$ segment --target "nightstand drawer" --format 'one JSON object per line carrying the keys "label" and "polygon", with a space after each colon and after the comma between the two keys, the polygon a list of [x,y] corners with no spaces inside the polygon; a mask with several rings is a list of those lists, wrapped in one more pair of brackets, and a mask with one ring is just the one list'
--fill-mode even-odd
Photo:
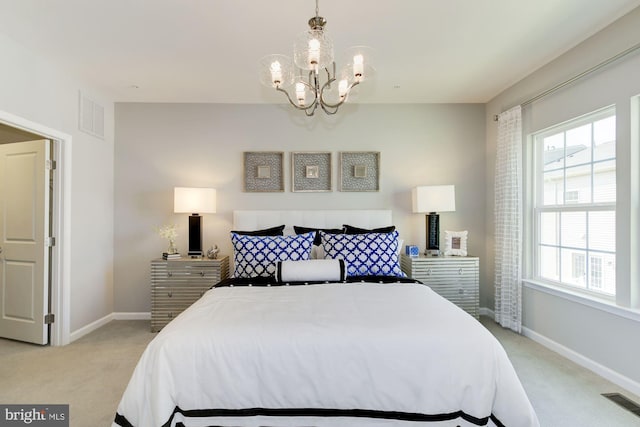
{"label": "nightstand drawer", "polygon": [[401,269],[410,277],[420,281],[433,289],[437,293],[458,306],[474,317],[479,318],[479,259],[475,257],[411,257],[401,254]]}
{"label": "nightstand drawer", "polygon": [[179,304],[184,301],[187,301],[189,306],[194,301],[200,298],[209,288],[197,287],[185,287],[177,286],[175,287],[156,287],[152,288],[152,302],[157,306],[161,304]]}
{"label": "nightstand drawer", "polygon": [[[193,265],[193,261],[183,263],[176,261],[170,261],[165,264],[156,264],[152,270],[152,282],[159,283],[171,283],[172,286],[187,286],[193,284],[201,285],[208,284],[212,285],[223,279],[223,269],[218,265]],[[228,274],[228,268],[224,271]]]}
{"label": "nightstand drawer", "polygon": [[225,256],[214,260],[204,259],[182,259],[169,261],[159,259],[151,261],[151,330],[154,332],[158,331],[197,300],[216,283],[227,278],[229,274],[229,258]]}

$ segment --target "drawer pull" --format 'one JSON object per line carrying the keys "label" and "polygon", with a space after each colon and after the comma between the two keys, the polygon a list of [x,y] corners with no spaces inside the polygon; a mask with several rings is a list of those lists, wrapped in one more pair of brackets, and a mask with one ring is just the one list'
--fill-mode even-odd
{"label": "drawer pull", "polygon": [[201,271],[200,274],[201,277],[204,277],[205,276],[205,272],[203,271]]}
{"label": "drawer pull", "polygon": [[168,295],[169,299],[170,298],[172,297],[172,293],[170,290],[167,295]]}
{"label": "drawer pull", "polygon": [[[190,276],[196,273],[188,272],[167,272],[167,276],[169,277],[178,276]],[[198,273],[202,276],[204,276],[204,272],[200,272]]]}
{"label": "drawer pull", "polygon": [[426,273],[429,277],[432,273],[432,269],[430,268],[428,268],[426,272]]}
{"label": "drawer pull", "polygon": [[459,275],[462,275],[463,274],[463,270],[461,267],[458,272]]}
{"label": "drawer pull", "polygon": [[171,312],[167,314],[168,319],[169,318],[173,318],[173,313]]}
{"label": "drawer pull", "polygon": [[466,291],[464,290],[466,289],[460,288],[458,290],[458,294],[463,295],[464,295]]}

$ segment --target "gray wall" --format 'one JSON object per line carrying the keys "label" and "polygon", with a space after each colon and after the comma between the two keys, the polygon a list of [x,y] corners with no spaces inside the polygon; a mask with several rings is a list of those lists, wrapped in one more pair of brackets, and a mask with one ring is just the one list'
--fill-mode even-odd
{"label": "gray wall", "polygon": [[[310,119],[284,105],[142,104],[123,103],[116,106],[115,187],[115,312],[150,312],[149,260],[159,256],[166,246],[154,231],[154,227],[175,222],[179,228],[178,248],[184,251],[187,246],[187,214],[173,214],[173,186],[204,186],[217,188],[217,214],[204,215],[204,246],[219,244],[222,253],[231,254],[229,236],[233,209],[392,209],[395,222],[405,243],[416,244],[425,249],[425,215],[411,213],[411,188],[417,185],[455,184],[457,212],[441,214],[441,230],[469,230],[469,249],[471,254],[480,256],[483,269],[485,224],[485,105],[348,105],[334,117],[320,112]],[[329,151],[333,153],[334,191],[329,193],[292,193],[290,178],[290,151]],[[338,151],[379,151],[381,155],[381,187],[379,192],[368,193],[337,192]],[[285,193],[243,193],[243,151],[285,151]]]}
{"label": "gray wall", "polygon": [[[523,325],[531,335],[542,337],[567,353],[614,379],[620,375],[632,381],[626,384],[638,394],[640,390],[640,372],[637,361],[640,354],[640,340],[630,338],[640,336],[640,316],[638,296],[640,288],[637,266],[639,253],[637,248],[639,215],[637,201],[639,188],[637,171],[640,164],[637,133],[632,137],[631,129],[637,129],[640,116],[632,107],[638,101],[631,99],[640,93],[640,51],[548,96],[525,107],[523,111],[524,134],[528,134],[615,103],[617,116],[617,231],[616,235],[617,255],[617,295],[615,303],[597,305],[579,298],[568,299],[557,293],[549,293],[544,288],[526,285],[523,294]],[[497,129],[493,116],[538,94],[576,75],[640,42],[640,9],[636,9],[626,16],[501,94],[487,105],[487,170],[486,257],[491,267],[493,259],[493,202],[494,159]],[[481,306],[492,307],[494,302],[489,289],[492,285],[493,267],[484,270],[486,287]],[[636,307],[632,310],[610,308],[610,305],[621,307]]]}
{"label": "gray wall", "polygon": [[[63,278],[65,283],[68,313],[56,313],[58,322],[64,321],[71,334],[92,323],[110,315],[113,311],[113,163],[114,141],[113,130],[114,104],[97,89],[76,78],[69,72],[47,62],[42,55],[31,51],[7,37],[0,35],[0,54],[3,64],[0,68],[0,110],[33,123],[71,136],[64,149],[69,158],[59,159],[59,173],[65,173],[69,206],[64,206],[63,230],[70,238],[65,240],[62,236],[57,236],[59,246],[65,254],[62,269]],[[78,99],[80,90],[90,96],[105,107],[105,139],[99,139],[78,130]]]}

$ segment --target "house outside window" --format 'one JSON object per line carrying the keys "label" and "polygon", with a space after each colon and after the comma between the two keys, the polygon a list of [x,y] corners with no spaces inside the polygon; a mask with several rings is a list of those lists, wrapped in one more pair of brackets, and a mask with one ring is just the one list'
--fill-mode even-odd
{"label": "house outside window", "polygon": [[533,141],[535,154],[533,195],[534,240],[534,268],[533,273],[536,280],[604,296],[614,296],[616,288],[615,266],[616,198],[616,123],[615,108],[611,107],[559,125],[533,135]]}
{"label": "house outside window", "polygon": [[585,277],[585,271],[586,259],[584,253],[572,253],[572,279],[580,281],[584,281]]}
{"label": "house outside window", "polygon": [[602,289],[602,258],[597,256],[592,256],[590,260],[590,270],[591,284],[593,289]]}

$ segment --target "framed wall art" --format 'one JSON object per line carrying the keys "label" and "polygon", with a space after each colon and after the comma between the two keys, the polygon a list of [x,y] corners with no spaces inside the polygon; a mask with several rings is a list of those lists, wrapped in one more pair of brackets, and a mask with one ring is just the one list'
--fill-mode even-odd
{"label": "framed wall art", "polygon": [[444,256],[467,256],[467,239],[468,231],[445,231],[445,243]]}
{"label": "framed wall art", "polygon": [[328,192],[332,191],[332,178],[331,173],[332,171],[331,152],[291,152],[292,183],[292,192]]}
{"label": "framed wall art", "polygon": [[284,152],[271,152],[265,151],[263,152],[244,152],[244,192],[284,192]]}
{"label": "framed wall art", "polygon": [[340,191],[367,192],[379,191],[380,187],[380,152],[340,152]]}

